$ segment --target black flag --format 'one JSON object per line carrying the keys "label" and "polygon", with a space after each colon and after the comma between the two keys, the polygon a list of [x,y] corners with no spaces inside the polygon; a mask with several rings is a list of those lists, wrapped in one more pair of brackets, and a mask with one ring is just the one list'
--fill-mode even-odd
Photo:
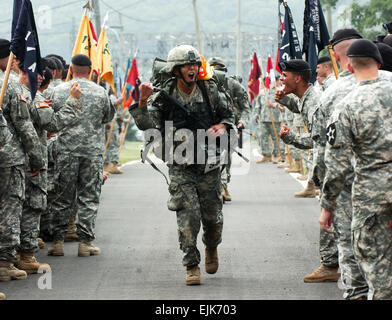
{"label": "black flag", "polygon": [[303,48],[303,53],[305,53],[306,60],[310,65],[313,71],[312,82],[316,81],[316,72],[318,57],[319,52],[325,48],[329,43],[329,34],[327,26],[321,6],[320,0],[306,0],[305,3],[304,20],[303,31],[304,35]]}
{"label": "black flag", "polygon": [[282,42],[279,51],[279,62],[287,61],[291,59],[302,59],[302,53],[300,43],[296,29],[291,11],[289,7],[285,1],[283,4],[285,8],[284,28],[282,36]]}
{"label": "black flag", "polygon": [[32,100],[34,100],[38,87],[38,78],[37,80],[38,73],[42,75],[42,70],[41,57],[38,37],[32,6],[30,0],[14,0],[12,28],[11,50],[19,61],[20,60],[23,64],[28,76]]}

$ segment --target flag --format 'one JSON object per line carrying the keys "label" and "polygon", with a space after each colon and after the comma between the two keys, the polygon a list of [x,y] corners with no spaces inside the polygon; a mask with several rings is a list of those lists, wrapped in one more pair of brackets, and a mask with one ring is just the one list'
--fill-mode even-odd
{"label": "flag", "polygon": [[321,5],[320,0],[306,0],[305,3],[304,19],[303,30],[304,35],[303,40],[303,53],[305,53],[305,59],[310,65],[312,69],[312,82],[316,81],[316,72],[318,57],[319,52],[325,48],[329,43],[329,34],[327,26],[322,9]]}
{"label": "flag", "polygon": [[199,56],[201,57],[202,64],[199,70],[198,80],[210,80],[214,74],[212,69],[209,63],[205,60],[203,56]]}
{"label": "flag", "polygon": [[271,56],[269,54],[267,65],[265,82],[265,86],[269,91],[275,82],[275,76],[273,64]]}
{"label": "flag", "polygon": [[282,37],[282,43],[279,50],[279,62],[287,61],[291,59],[302,59],[302,53],[298,36],[296,29],[291,11],[289,7],[285,1],[284,3],[285,10],[284,27]]}
{"label": "flag", "polygon": [[30,0],[14,0],[13,15],[11,37],[11,50],[18,60],[20,60],[23,64],[28,76],[29,85],[31,93],[32,100],[34,100],[38,87],[38,75],[43,73],[38,35],[36,27],[32,5]]}
{"label": "flag", "polygon": [[[125,97],[124,108],[125,108],[129,107],[132,102],[133,101],[138,102],[140,97],[139,90],[140,82],[137,65],[136,58],[133,58],[132,63],[132,64],[127,75],[123,90],[125,90]],[[129,59],[128,63],[128,67],[129,67],[130,61]]]}
{"label": "flag", "polygon": [[117,98],[120,98],[121,96],[121,89],[122,85],[121,83],[121,79],[118,72],[118,66],[116,62],[114,69],[114,81],[116,89],[116,94]]}
{"label": "flag", "polygon": [[97,52],[98,63],[99,69],[99,74],[102,79],[109,83],[113,91],[116,92],[116,87],[114,81],[114,71],[112,62],[111,53],[109,47],[108,39],[106,33],[106,29],[107,28],[103,27],[98,41]]}
{"label": "flag", "polygon": [[261,69],[259,64],[258,61],[256,53],[255,52],[251,61],[251,69],[249,78],[248,85],[251,101],[252,103],[254,99],[259,93],[260,85],[260,81],[259,79],[262,75]]}
{"label": "flag", "polygon": [[97,52],[93,32],[91,28],[91,24],[86,14],[83,14],[78,33],[72,54],[73,57],[77,54],[82,54],[87,55],[90,59],[92,63],[92,68],[95,72],[99,72],[99,65],[97,57]]}
{"label": "flag", "polygon": [[276,58],[275,63],[275,70],[282,74],[282,72],[279,67],[279,57],[280,47],[282,43],[282,39],[284,28],[284,21],[283,23],[282,18],[281,8],[280,6],[283,2],[283,0],[279,0],[278,13],[279,24],[278,25],[278,42]]}
{"label": "flag", "polygon": [[129,57],[128,60],[127,67],[124,79],[124,84],[122,87],[121,94],[124,95],[124,105],[123,103],[124,109],[132,103],[132,95],[129,94],[129,93],[131,89],[132,88],[130,84],[127,84],[127,81],[128,75],[130,71],[131,65],[131,61]]}

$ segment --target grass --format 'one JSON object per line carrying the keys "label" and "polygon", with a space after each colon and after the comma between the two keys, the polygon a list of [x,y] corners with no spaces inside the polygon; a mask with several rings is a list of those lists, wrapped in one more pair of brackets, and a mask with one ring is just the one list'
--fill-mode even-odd
{"label": "grass", "polygon": [[125,141],[120,154],[120,161],[123,165],[124,164],[130,161],[137,160],[141,160],[140,151],[143,147],[143,142],[141,141]]}

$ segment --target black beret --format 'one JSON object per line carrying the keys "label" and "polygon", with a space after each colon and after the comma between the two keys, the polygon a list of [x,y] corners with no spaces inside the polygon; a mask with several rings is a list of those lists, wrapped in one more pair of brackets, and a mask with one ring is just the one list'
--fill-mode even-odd
{"label": "black beret", "polygon": [[356,29],[350,28],[348,29],[340,29],[335,32],[330,42],[331,45],[334,46],[340,42],[345,40],[354,39],[361,39],[362,37]]}
{"label": "black beret", "polygon": [[389,34],[391,35],[387,35],[383,40],[383,44],[384,43],[392,47],[392,34]]}
{"label": "black beret", "polygon": [[318,60],[317,64],[321,64],[329,62],[331,62],[331,58],[328,56],[322,56],[324,57],[320,57]]}
{"label": "black beret", "polygon": [[11,45],[10,41],[9,41],[5,39],[0,39],[0,59],[2,59],[8,57],[10,54],[10,45]]}
{"label": "black beret", "polygon": [[279,63],[279,66],[282,71],[290,71],[294,72],[311,71],[311,68],[309,64],[305,61],[301,59],[293,59],[291,60],[290,60],[282,62]]}
{"label": "black beret", "polygon": [[51,70],[56,70],[57,68],[57,66],[55,62],[52,58],[46,57],[44,58],[42,58],[42,60],[43,68],[47,67]]}
{"label": "black beret", "polygon": [[376,44],[375,44],[370,40],[365,39],[361,39],[352,43],[349,47],[347,51],[347,56],[350,57],[367,57],[372,58],[379,62],[379,63],[383,64],[383,60]]}
{"label": "black beret", "polygon": [[381,55],[383,62],[383,63],[380,69],[383,70],[392,71],[392,47],[391,47],[384,43],[376,43],[377,46]]}
{"label": "black beret", "polygon": [[80,66],[86,66],[91,67],[92,64],[90,59],[86,55],[82,54],[77,54],[73,57],[72,58],[71,62],[73,65]]}

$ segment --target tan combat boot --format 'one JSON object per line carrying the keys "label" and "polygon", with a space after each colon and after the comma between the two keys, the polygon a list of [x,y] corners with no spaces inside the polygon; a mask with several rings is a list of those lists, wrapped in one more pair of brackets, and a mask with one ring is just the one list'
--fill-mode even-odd
{"label": "tan combat boot", "polygon": [[269,157],[263,156],[262,159],[256,161],[256,163],[264,163],[271,162],[271,157]]}
{"label": "tan combat boot", "polygon": [[111,165],[112,163],[111,169],[110,167],[109,173],[114,174],[123,174],[123,170],[122,172],[118,167],[118,166],[117,162],[112,162]]}
{"label": "tan combat boot", "polygon": [[32,253],[29,253],[21,252],[21,256],[20,261],[17,265],[17,266],[20,270],[24,270],[28,274],[34,274],[38,273],[38,269],[39,270],[45,273],[50,271],[50,267],[48,264],[44,263],[39,263],[36,259]]}
{"label": "tan combat boot", "polygon": [[271,161],[272,159],[272,163],[277,164],[278,164],[278,163],[281,158],[278,156],[272,156]]}
{"label": "tan combat boot", "polygon": [[223,197],[225,201],[231,201],[232,199],[227,188],[222,187],[222,197]]}
{"label": "tan combat boot", "polygon": [[81,242],[79,243],[78,252],[78,256],[81,257],[87,257],[93,255],[99,255],[101,251],[100,250],[97,246],[96,248],[92,242]]}
{"label": "tan combat boot", "polygon": [[71,217],[69,221],[69,223],[66,235],[64,241],[65,242],[69,242],[78,241],[79,239],[78,235],[77,234],[77,228],[75,224],[76,217]]}
{"label": "tan combat boot", "polygon": [[280,168],[290,168],[290,164],[288,160],[289,159],[285,159],[285,161],[278,164],[277,167]]}
{"label": "tan combat boot", "polygon": [[306,188],[302,191],[295,194],[294,193],[294,197],[305,198],[312,198],[316,197],[316,193],[314,184],[310,182],[308,182]]}
{"label": "tan combat boot", "polygon": [[297,180],[304,181],[308,180],[308,176],[306,175],[301,175],[297,177]]}
{"label": "tan combat boot", "polygon": [[336,282],[338,281],[340,277],[340,273],[338,273],[338,267],[335,268],[322,265],[320,267],[311,274],[304,277],[304,282],[308,283],[325,282]]}
{"label": "tan combat boot", "polygon": [[218,257],[217,247],[213,248],[206,247],[205,250],[205,264],[206,272],[210,274],[213,274],[217,272],[219,266],[219,262]]}
{"label": "tan combat boot", "polygon": [[38,246],[41,250],[42,249],[45,247],[45,242],[41,239],[43,238],[37,238]]}
{"label": "tan combat boot", "polygon": [[25,271],[17,269],[11,262],[7,261],[0,261],[0,281],[21,280],[25,279],[27,278],[27,274]]}
{"label": "tan combat boot", "polygon": [[302,165],[301,160],[295,160],[294,163],[293,167],[290,169],[291,168],[284,170],[288,173],[300,173],[301,171],[301,167]]}
{"label": "tan combat boot", "polygon": [[64,241],[60,240],[54,240],[50,248],[49,247],[48,252],[47,254],[50,256],[64,256]]}
{"label": "tan combat boot", "polygon": [[106,164],[105,162],[103,169],[104,172],[108,174],[109,174],[109,171],[111,167],[110,164]]}
{"label": "tan combat boot", "polygon": [[5,294],[0,292],[0,300],[6,300],[6,298]]}
{"label": "tan combat boot", "polygon": [[186,272],[186,285],[200,285],[201,281],[200,280],[200,269],[198,265],[194,265],[196,266],[187,267]]}

